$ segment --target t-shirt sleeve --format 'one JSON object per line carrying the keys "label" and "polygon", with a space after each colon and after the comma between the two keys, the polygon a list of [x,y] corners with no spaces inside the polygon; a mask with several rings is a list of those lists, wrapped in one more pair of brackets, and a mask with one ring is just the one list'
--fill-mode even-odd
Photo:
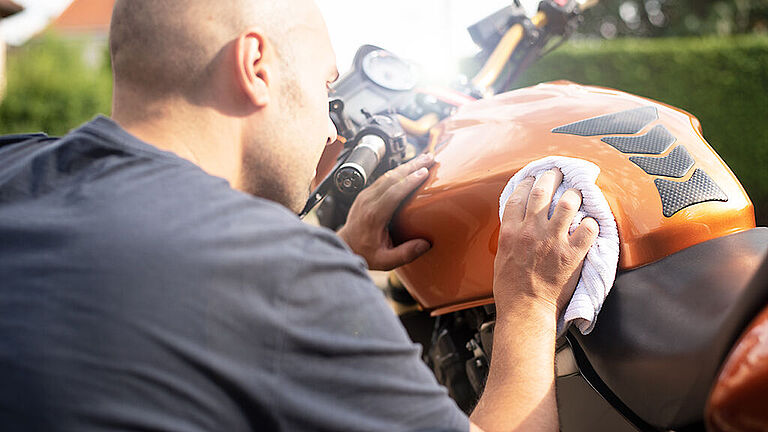
{"label": "t-shirt sleeve", "polygon": [[338,237],[328,231],[309,228],[304,246],[292,264],[294,268],[275,291],[281,315],[285,320],[280,338],[276,372],[285,388],[276,396],[276,405],[286,423],[286,430],[342,430],[389,431],[446,430],[466,431],[469,427],[468,419],[449,397],[420,358],[420,347],[411,342],[405,331],[368,275],[363,261],[349,252]]}

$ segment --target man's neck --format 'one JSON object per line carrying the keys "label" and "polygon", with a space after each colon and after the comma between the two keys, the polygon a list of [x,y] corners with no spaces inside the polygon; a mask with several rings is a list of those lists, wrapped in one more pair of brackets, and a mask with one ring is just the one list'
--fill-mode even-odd
{"label": "man's neck", "polygon": [[113,119],[128,132],[140,139],[161,149],[175,154],[194,163],[210,174],[226,179],[234,188],[240,180],[240,153],[241,149],[239,129],[232,121],[213,111],[175,104],[174,111],[159,109],[148,109],[145,105],[140,109],[144,113],[148,113],[139,118],[129,115],[136,110],[125,110],[115,106]]}

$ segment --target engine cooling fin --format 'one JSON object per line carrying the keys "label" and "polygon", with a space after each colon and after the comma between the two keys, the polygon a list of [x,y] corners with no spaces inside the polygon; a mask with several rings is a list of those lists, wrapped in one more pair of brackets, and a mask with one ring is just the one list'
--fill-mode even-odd
{"label": "engine cooling fin", "polygon": [[676,178],[682,178],[688,173],[695,163],[693,158],[683,145],[675,148],[669,155],[660,158],[648,157],[630,157],[630,160],[644,170],[648,174],[652,175]]}
{"label": "engine cooling fin", "polygon": [[639,132],[652,122],[658,119],[658,113],[656,107],[650,106],[646,106],[584,120],[558,127],[552,130],[553,133],[568,134],[582,136],[611,135],[609,134],[635,134]]}
{"label": "engine cooling fin", "polygon": [[623,153],[646,154],[660,154],[667,150],[671,145],[675,143],[676,139],[663,125],[657,125],[647,133],[639,136],[625,137],[607,137],[602,139],[602,141],[614,147]]}
{"label": "engine cooling fin", "polygon": [[720,201],[724,202],[728,201],[728,197],[718,185],[702,169],[696,169],[690,179],[684,182],[678,182],[662,179],[656,179],[655,184],[660,194],[663,208],[663,213],[665,217],[671,217],[679,211],[687,207],[697,204],[709,201]]}

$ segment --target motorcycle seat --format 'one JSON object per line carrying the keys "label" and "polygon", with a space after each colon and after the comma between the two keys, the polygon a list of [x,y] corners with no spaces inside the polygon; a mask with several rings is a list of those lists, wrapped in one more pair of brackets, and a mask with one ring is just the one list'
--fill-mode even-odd
{"label": "motorcycle seat", "polygon": [[604,304],[593,332],[585,336],[572,329],[568,338],[581,353],[579,366],[585,376],[602,382],[592,384],[597,387],[604,386],[633,414],[654,427],[662,429],[678,429],[702,425],[707,397],[723,361],[740,334],[759,311],[768,304],[768,228],[761,227],[715,239],[690,247],[651,264],[619,274],[610,294]]}

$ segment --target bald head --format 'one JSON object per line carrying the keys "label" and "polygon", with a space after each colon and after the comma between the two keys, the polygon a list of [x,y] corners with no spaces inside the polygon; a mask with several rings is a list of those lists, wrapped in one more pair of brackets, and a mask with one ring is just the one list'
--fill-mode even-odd
{"label": "bald head", "polygon": [[325,144],[336,139],[336,131],[328,115],[328,87],[338,77],[333,50],[322,15],[313,0],[229,0],[223,3],[204,0],[116,0],[109,39],[114,77],[113,118],[128,131],[143,140],[195,162],[209,173],[228,179],[231,185],[243,191],[278,202],[297,211],[304,205],[314,170]]}
{"label": "bald head", "polygon": [[205,87],[216,57],[227,44],[241,32],[250,26],[258,26],[270,40],[279,56],[290,57],[290,43],[284,36],[292,24],[291,12],[301,1],[291,0],[229,0],[225,2],[212,2],[204,0],[118,0],[115,5],[110,32],[110,48],[116,87],[130,87],[133,92],[141,92],[148,96],[161,96],[171,94],[185,95]]}

